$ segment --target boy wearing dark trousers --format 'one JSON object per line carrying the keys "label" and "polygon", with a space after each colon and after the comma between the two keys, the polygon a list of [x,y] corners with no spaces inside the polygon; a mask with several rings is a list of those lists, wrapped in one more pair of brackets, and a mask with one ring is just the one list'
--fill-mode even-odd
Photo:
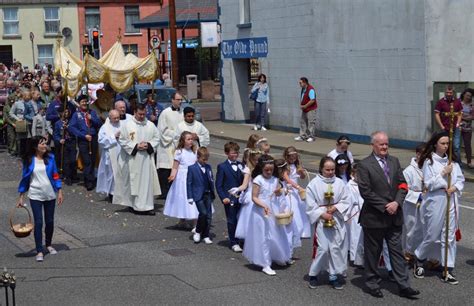
{"label": "boy wearing dark trousers", "polygon": [[198,159],[196,163],[188,167],[187,178],[187,193],[188,203],[191,204],[195,203],[199,213],[195,234],[193,236],[194,243],[199,243],[202,239],[207,244],[212,244],[209,234],[212,218],[212,202],[215,198],[214,187],[214,181],[211,166],[207,164],[209,157],[209,153],[206,147],[200,147],[197,152],[197,157]]}
{"label": "boy wearing dark trousers", "polygon": [[222,163],[218,165],[216,179],[216,190],[224,206],[227,220],[228,234],[231,249],[235,252],[243,252],[239,245],[239,241],[235,236],[236,229],[240,204],[237,198],[229,193],[229,190],[233,188],[238,187],[243,183],[244,175],[242,171],[244,168],[241,162],[237,160],[240,148],[238,144],[234,142],[229,142],[225,144],[224,149],[228,159]]}

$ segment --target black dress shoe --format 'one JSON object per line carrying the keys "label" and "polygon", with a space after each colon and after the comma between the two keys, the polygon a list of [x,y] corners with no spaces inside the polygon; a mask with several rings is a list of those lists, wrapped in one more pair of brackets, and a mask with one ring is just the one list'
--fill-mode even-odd
{"label": "black dress shoe", "polygon": [[389,271],[388,274],[388,280],[391,282],[396,282],[393,272],[394,271]]}
{"label": "black dress shoe", "polygon": [[155,211],[151,210],[150,211],[146,211],[141,214],[145,215],[154,216],[156,215]]}
{"label": "black dress shoe", "polygon": [[401,289],[399,294],[401,297],[412,298],[416,298],[414,297],[420,294],[420,291],[414,289],[410,287],[403,289]]}
{"label": "black dress shoe", "polygon": [[374,297],[379,298],[383,298],[383,294],[380,289],[371,289],[367,292]]}

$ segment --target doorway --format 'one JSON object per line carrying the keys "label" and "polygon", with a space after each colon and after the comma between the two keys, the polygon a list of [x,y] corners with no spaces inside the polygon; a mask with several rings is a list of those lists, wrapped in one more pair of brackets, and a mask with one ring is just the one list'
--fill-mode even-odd
{"label": "doorway", "polygon": [[0,62],[7,66],[9,69],[13,63],[13,57],[12,46],[10,45],[0,45]]}

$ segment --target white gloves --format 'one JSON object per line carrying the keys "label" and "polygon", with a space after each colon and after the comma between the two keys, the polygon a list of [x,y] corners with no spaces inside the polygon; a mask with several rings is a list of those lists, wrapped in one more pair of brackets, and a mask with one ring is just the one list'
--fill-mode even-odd
{"label": "white gloves", "polygon": [[239,188],[237,187],[233,187],[235,188],[232,188],[228,191],[231,195],[236,196],[236,195],[239,191]]}
{"label": "white gloves", "polygon": [[188,199],[188,204],[190,205],[194,205],[195,204],[194,199]]}

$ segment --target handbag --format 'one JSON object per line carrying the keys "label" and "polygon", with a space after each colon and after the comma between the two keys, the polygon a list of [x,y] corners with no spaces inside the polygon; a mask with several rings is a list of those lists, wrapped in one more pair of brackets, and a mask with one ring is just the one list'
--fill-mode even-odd
{"label": "handbag", "polygon": [[26,120],[22,120],[20,121],[16,121],[15,124],[15,131],[18,133],[27,133],[27,122]]}
{"label": "handbag", "polygon": [[256,90],[251,92],[250,97],[250,99],[256,101],[258,96],[258,89]]}

